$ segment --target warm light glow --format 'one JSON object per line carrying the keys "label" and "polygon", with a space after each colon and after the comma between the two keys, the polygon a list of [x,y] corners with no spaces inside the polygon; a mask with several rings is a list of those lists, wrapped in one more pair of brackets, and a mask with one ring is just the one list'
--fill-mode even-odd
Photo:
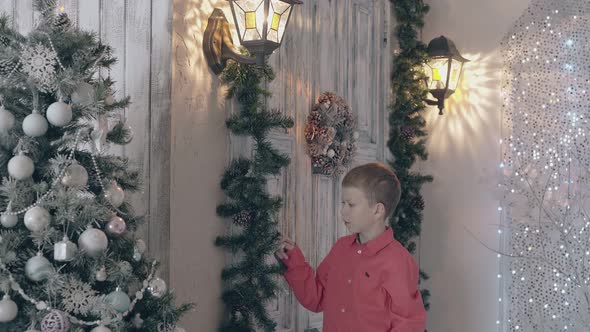
{"label": "warm light glow", "polygon": [[448,88],[451,90],[456,90],[460,79],[463,65],[463,63],[457,60],[453,59],[451,63],[451,74]]}
{"label": "warm light glow", "polygon": [[426,68],[426,75],[429,77],[428,86],[429,89],[444,89],[446,84],[448,69],[448,58],[439,58],[437,59],[433,59],[427,63]]}
{"label": "warm light glow", "polygon": [[246,25],[246,29],[255,29],[256,27],[256,12],[247,12],[245,13]]}
{"label": "warm light glow", "polygon": [[279,27],[280,19],[281,19],[281,15],[274,13],[272,19],[271,29],[278,31]]}
{"label": "warm light glow", "polygon": [[59,9],[60,9],[61,12],[65,12],[65,6],[63,5],[61,5]]}
{"label": "warm light glow", "polygon": [[433,68],[432,71],[433,80],[437,81],[441,81],[442,80],[441,76],[439,72],[439,68]]}

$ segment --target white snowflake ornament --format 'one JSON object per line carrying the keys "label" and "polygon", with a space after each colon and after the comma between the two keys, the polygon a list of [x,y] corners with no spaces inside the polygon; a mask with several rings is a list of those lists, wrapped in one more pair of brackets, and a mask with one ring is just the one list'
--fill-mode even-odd
{"label": "white snowflake ornament", "polygon": [[96,293],[89,284],[83,282],[76,279],[71,279],[70,283],[63,293],[63,302],[65,310],[70,313],[81,314],[83,315],[88,313],[93,307],[96,302]]}
{"label": "white snowflake ornament", "polygon": [[36,81],[38,89],[44,92],[48,92],[54,90],[55,82],[55,66],[57,63],[57,53],[53,50],[41,44],[37,44],[25,47],[21,55],[21,60],[24,72]]}

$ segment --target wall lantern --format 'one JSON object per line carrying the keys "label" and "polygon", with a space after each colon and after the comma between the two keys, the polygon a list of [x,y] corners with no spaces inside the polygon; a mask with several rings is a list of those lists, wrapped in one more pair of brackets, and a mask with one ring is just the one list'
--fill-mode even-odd
{"label": "wall lantern", "polygon": [[464,63],[469,62],[469,60],[463,58],[452,41],[443,36],[431,40],[427,48],[429,59],[425,67],[425,73],[427,77],[427,87],[429,91],[437,100],[425,100],[427,104],[439,106],[439,114],[443,114],[445,99],[452,95],[455,91],[460,80]]}
{"label": "wall lantern", "polygon": [[203,48],[206,59],[213,72],[217,74],[221,73],[228,59],[231,59],[240,63],[263,65],[266,56],[270,54],[281,45],[294,5],[304,3],[300,0],[229,0],[235,25],[237,29],[240,42],[254,57],[244,56],[236,52],[230,32],[230,25],[221,9],[216,8],[209,18],[207,27],[204,33]]}

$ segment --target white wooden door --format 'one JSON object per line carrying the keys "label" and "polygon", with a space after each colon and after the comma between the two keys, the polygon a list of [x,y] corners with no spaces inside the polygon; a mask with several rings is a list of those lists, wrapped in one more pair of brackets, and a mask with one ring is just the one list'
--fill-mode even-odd
{"label": "white wooden door", "polygon": [[[133,141],[123,148],[114,146],[111,152],[129,157],[134,166],[139,167],[143,173],[144,190],[132,196],[132,202],[137,214],[149,216],[144,231],[151,255],[162,262],[160,276],[168,280],[169,268],[169,227],[170,205],[169,199],[170,187],[170,132],[171,36],[170,28],[172,1],[144,0],[57,0],[58,8],[63,8],[75,25],[84,30],[96,32],[101,40],[114,48],[114,55],[119,59],[109,73],[100,73],[104,76],[110,75],[115,82],[115,97],[120,98],[131,96],[132,104],[121,115],[132,128],[134,135]],[[38,14],[33,11],[33,0],[0,0],[0,10],[13,17],[13,27],[23,34],[30,32],[38,19]]]}
{"label": "white wooden door", "polygon": [[[270,64],[276,72],[276,78],[268,87],[274,95],[267,102],[270,108],[279,110],[295,119],[295,126],[292,130],[272,132],[271,140],[279,150],[291,156],[291,164],[282,174],[270,180],[268,185],[271,193],[283,196],[285,203],[280,216],[280,231],[296,241],[313,267],[317,267],[337,239],[347,232],[339,217],[340,195],[340,180],[312,174],[310,160],[305,151],[304,130],[307,114],[321,92],[332,91],[345,98],[358,117],[360,137],[355,165],[373,161],[383,161],[386,135],[386,109],[389,102],[389,78],[391,55],[390,38],[390,1],[364,0],[305,0],[303,5],[296,7],[282,46],[270,58]],[[279,325],[278,331],[290,331],[295,332],[321,330],[322,314],[311,313],[298,304],[291,292],[282,293],[267,308]],[[230,137],[232,157],[236,157],[246,151],[251,151],[249,141],[239,137]],[[237,105],[231,107],[235,113]]]}

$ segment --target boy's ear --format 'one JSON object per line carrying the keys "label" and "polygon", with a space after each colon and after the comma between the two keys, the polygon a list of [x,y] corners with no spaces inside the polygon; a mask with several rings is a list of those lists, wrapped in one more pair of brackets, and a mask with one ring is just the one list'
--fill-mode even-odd
{"label": "boy's ear", "polygon": [[385,214],[385,208],[383,203],[377,203],[375,206],[374,213],[379,216],[384,216]]}

